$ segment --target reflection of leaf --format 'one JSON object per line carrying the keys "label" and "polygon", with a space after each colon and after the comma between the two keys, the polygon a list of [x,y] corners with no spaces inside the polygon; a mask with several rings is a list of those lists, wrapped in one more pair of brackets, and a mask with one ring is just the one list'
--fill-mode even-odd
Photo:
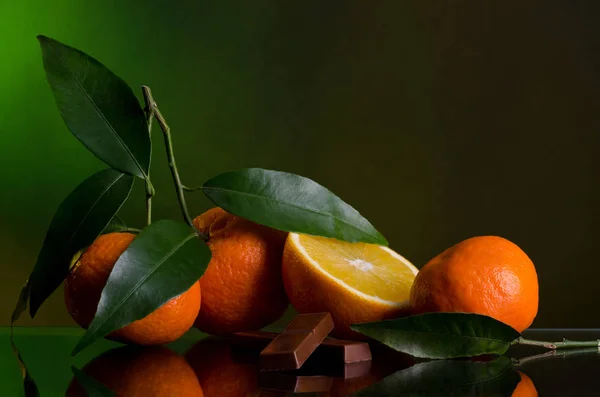
{"label": "reflection of leaf", "polygon": [[110,169],[106,169],[92,175],[76,187],[59,206],[50,224],[35,266],[30,278],[31,289],[30,294],[30,313],[33,318],[41,305],[65,279],[69,271],[73,256],[80,250],[91,244],[102,231],[118,211],[129,195],[134,180],[132,176]]}
{"label": "reflection of leaf", "polygon": [[76,49],[44,36],[38,36],[42,51],[44,68],[62,118],[69,129],[93,154],[117,170],[144,178],[147,177],[150,161],[151,144],[143,111],[131,88],[121,79],[95,59]]}
{"label": "reflection of leaf", "polygon": [[352,325],[353,329],[380,342],[397,350],[417,357],[443,359],[463,357],[471,357],[484,354],[504,354],[510,346],[512,342],[520,336],[519,332],[507,325],[490,317],[475,314],[461,313],[426,313],[397,319],[371,323]]}
{"label": "reflection of leaf", "polygon": [[16,345],[14,339],[14,323],[19,319],[21,314],[26,311],[30,288],[30,284],[28,280],[22,288],[15,308],[11,316],[10,335],[11,346],[19,365],[22,374],[25,397],[39,397],[40,395],[39,391],[24,362]]}
{"label": "reflection of leaf", "polygon": [[24,381],[24,387],[25,397],[40,397],[40,393],[38,388],[28,372],[27,371]]}
{"label": "reflection of leaf", "polygon": [[447,360],[443,361],[435,361],[417,364],[405,370],[396,373],[386,378],[382,381],[352,395],[354,397],[382,397],[391,396],[414,397],[446,397],[450,396],[463,397],[510,397],[520,380],[519,374],[513,367],[510,359],[502,356],[495,360],[488,362],[458,361]]}
{"label": "reflection of leaf", "polygon": [[73,366],[71,368],[73,373],[79,384],[86,392],[89,397],[116,397],[116,394],[103,384],[99,382],[95,379],[91,377],[84,372],[77,368]]}
{"label": "reflection of leaf", "polygon": [[204,183],[202,190],[207,197],[217,205],[229,212],[263,225],[286,231],[329,237],[351,242],[358,241],[383,245],[387,245],[386,239],[357,211],[324,187],[309,179],[293,174],[256,168],[250,168],[221,174]]}
{"label": "reflection of leaf", "polygon": [[102,293],[95,316],[87,331],[80,340],[73,352],[74,355],[98,339],[137,320],[144,318],[171,299],[185,292],[197,282],[203,274],[211,258],[211,252],[207,245],[200,240],[195,231],[184,223],[168,220],[161,220],[152,223],[138,235],[121,255],[114,266]]}
{"label": "reflection of leaf", "polygon": [[596,347],[590,347],[586,348],[573,349],[551,350],[544,353],[517,358],[513,358],[513,362],[516,367],[520,367],[527,364],[540,361],[557,358],[567,359],[579,356],[592,355],[600,355],[600,350]]}

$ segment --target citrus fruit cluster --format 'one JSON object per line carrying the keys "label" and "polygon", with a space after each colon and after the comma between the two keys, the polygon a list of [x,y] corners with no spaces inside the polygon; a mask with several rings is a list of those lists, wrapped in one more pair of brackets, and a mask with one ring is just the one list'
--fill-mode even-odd
{"label": "citrus fruit cluster", "polygon": [[[226,334],[260,329],[281,317],[290,303],[300,312],[330,312],[335,323],[334,335],[349,338],[365,338],[353,330],[352,325],[429,312],[467,312],[488,315],[521,331],[529,326],[537,313],[538,295],[537,275],[532,262],[518,246],[500,237],[475,237],[453,246],[427,263],[420,272],[405,258],[387,247],[388,241],[360,213],[315,181],[285,172],[255,168],[226,172],[209,179],[196,189],[182,183],[176,163],[170,129],[148,86],[142,86],[145,108],[127,84],[99,61],[79,50],[44,36],[38,36],[47,78],[66,126],[94,155],[109,167],[88,177],[65,198],[52,219],[32,273],[23,287],[11,319],[14,323],[28,306],[31,317],[63,281],[66,308],[78,325],[88,329],[73,350],[74,355],[102,337],[143,345],[157,345],[175,341],[193,326],[209,334]],[[171,373],[197,395],[203,395],[196,378],[213,391],[199,364],[192,369],[181,358],[159,349],[126,350],[99,358],[117,373],[111,387],[124,394],[141,395],[174,394],[168,382],[161,382],[161,373]],[[151,132],[154,120],[162,132],[167,160],[184,223],[171,220],[152,221],[152,201],[155,191],[150,175],[152,152]],[[142,230],[128,228],[117,215],[133,189],[134,179],[145,184],[146,225]],[[199,190],[217,206],[192,220],[184,193]],[[500,323],[499,327],[514,339],[516,331]],[[488,324],[499,323],[487,318]]]}
{"label": "citrus fruit cluster", "polygon": [[[503,238],[488,236],[470,238],[448,249],[428,262],[420,271],[405,258],[389,248],[373,244],[345,242],[330,238],[281,232],[228,213],[220,208],[213,208],[194,219],[195,228],[208,236],[207,243],[212,253],[212,258],[203,277],[186,292],[174,298],[146,317],[110,334],[109,338],[144,345],[168,343],[179,338],[193,325],[209,334],[225,334],[260,329],[281,317],[290,302],[301,313],[330,311],[336,324],[334,335],[347,338],[362,338],[349,328],[353,324],[375,321],[428,312],[466,312],[488,315],[521,331],[530,326],[537,313],[538,303],[538,287],[536,271],[531,260],[517,245]],[[115,263],[136,235],[129,233],[110,233],[101,236],[83,253],[72,269],[65,283],[65,298],[67,309],[75,321],[84,328],[92,321],[102,290]]]}

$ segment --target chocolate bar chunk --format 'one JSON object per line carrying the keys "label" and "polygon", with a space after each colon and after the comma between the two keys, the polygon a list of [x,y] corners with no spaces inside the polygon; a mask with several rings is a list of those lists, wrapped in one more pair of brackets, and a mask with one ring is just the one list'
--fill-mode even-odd
{"label": "chocolate bar chunk", "polygon": [[346,364],[366,361],[370,361],[372,357],[369,344],[365,342],[361,342],[342,340],[331,338],[327,338],[316,351],[314,355],[316,359],[331,363],[342,363]]}
{"label": "chocolate bar chunk", "polygon": [[[311,357],[311,362],[315,356],[329,365],[341,366],[343,364],[368,361],[372,359],[371,351],[368,343],[355,341],[341,340],[327,337],[316,350]],[[242,332],[234,334],[231,340],[232,345],[245,350],[254,351],[261,351],[274,339],[280,334],[273,332],[251,331],[253,332]]]}
{"label": "chocolate bar chunk", "polygon": [[261,350],[265,348],[273,339],[280,334],[275,332],[257,331],[250,331],[248,332],[239,332],[231,335],[229,339],[231,344],[236,347],[251,350]]}
{"label": "chocolate bar chunk", "polygon": [[274,338],[263,350],[260,354],[260,366],[261,370],[292,370],[300,368],[308,358],[317,348],[334,328],[334,324],[330,313],[316,313],[314,314],[300,314],[285,328],[283,332]]}

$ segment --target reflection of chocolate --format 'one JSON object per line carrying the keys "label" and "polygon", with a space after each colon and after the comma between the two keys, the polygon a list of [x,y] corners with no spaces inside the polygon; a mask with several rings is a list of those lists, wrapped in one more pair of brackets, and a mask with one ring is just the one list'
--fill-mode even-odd
{"label": "reflection of chocolate", "polygon": [[317,355],[313,354],[300,369],[294,371],[296,375],[311,376],[321,375],[339,378],[352,378],[365,376],[370,372],[372,361],[365,361],[345,364],[343,363],[334,364],[329,360],[322,360]]}
{"label": "reflection of chocolate", "polygon": [[317,348],[334,328],[333,319],[329,313],[316,313],[314,314],[301,314],[295,317],[282,333],[273,339],[273,341],[267,345],[260,354],[260,364],[261,370],[291,370],[300,368],[308,358]]}
{"label": "reflection of chocolate", "polygon": [[346,364],[343,368],[344,373],[343,374],[343,379],[351,379],[358,378],[366,376],[370,373],[372,361],[361,361],[363,362],[358,362]]}
{"label": "reflection of chocolate", "polygon": [[371,365],[371,361],[366,361],[347,364],[337,367],[319,366],[310,358],[301,369],[293,371],[288,371],[284,372],[278,371],[262,371],[259,375],[259,385],[261,389],[275,390],[285,392],[293,392],[300,393],[329,391],[333,387],[336,389],[351,385],[357,381],[359,385],[368,385],[376,380],[370,375]]}
{"label": "reflection of chocolate", "polygon": [[267,372],[261,372],[259,376],[259,384],[261,389],[274,390],[285,392],[303,393],[316,392],[325,392],[330,390],[333,384],[334,379],[326,376],[309,376],[295,375],[294,373],[284,372],[275,372],[269,371]]}

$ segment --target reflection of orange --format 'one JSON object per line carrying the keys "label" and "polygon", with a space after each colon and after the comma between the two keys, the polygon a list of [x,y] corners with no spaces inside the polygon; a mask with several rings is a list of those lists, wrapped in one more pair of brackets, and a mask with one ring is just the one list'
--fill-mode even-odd
{"label": "reflection of orange", "polygon": [[520,332],[529,327],[533,321],[538,311],[538,282],[535,268],[529,257],[515,244],[501,237],[489,236],[469,238],[449,248],[428,262],[417,275],[410,293],[410,303],[414,313],[437,312],[468,312],[490,316],[511,326]]}
{"label": "reflection of orange", "polygon": [[[67,309],[75,321],[84,328],[88,327],[94,317],[101,294],[116,261],[136,236],[130,233],[110,233],[98,237],[94,242],[82,255],[71,271],[65,282],[64,292]],[[195,283],[188,291],[170,300],[148,316],[110,334],[109,338],[144,345],[152,345],[172,342],[180,337],[191,328],[200,308],[200,288],[199,283]]]}
{"label": "reflection of orange", "polygon": [[[140,397],[144,396],[167,397],[175,396],[188,397],[203,397],[203,391],[194,372],[184,358],[164,347],[149,347],[127,346],[109,351],[94,359],[83,368],[84,372],[109,388],[121,397]],[[88,395],[74,378],[66,393],[66,397],[83,397]]]}
{"label": "reflection of orange", "polygon": [[194,218],[194,225],[201,231],[209,236],[207,243],[212,253],[212,258],[205,273],[200,280],[202,291],[202,306],[195,325],[202,331],[214,334],[225,334],[244,331],[258,330],[281,317],[288,305],[288,300],[285,293],[281,273],[281,259],[286,233],[269,228],[230,214],[219,208],[214,208]]}
{"label": "reflection of orange", "polygon": [[232,356],[232,349],[227,341],[213,338],[209,338],[199,341],[184,355],[194,370],[203,388],[206,397],[243,397],[251,393],[256,393],[258,390],[258,367],[251,363],[236,361]]}
{"label": "reflection of orange", "polygon": [[537,391],[531,379],[525,374],[519,371],[518,370],[520,377],[521,375],[521,380],[514,391],[511,397],[537,397],[538,395]]}

